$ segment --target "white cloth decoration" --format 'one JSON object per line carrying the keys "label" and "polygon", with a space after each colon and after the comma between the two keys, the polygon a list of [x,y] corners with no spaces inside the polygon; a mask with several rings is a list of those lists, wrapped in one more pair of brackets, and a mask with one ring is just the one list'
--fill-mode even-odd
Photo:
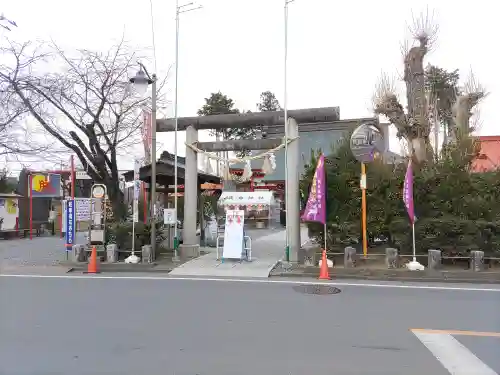
{"label": "white cloth decoration", "polygon": [[269,157],[269,158],[271,165],[272,169],[275,170],[276,168],[276,158],[274,154],[275,153],[271,153]]}
{"label": "white cloth decoration", "polygon": [[213,174],[213,168],[212,170],[211,159],[207,156],[209,155],[205,154],[205,173],[209,174]]}
{"label": "white cloth decoration", "polygon": [[226,180],[230,180],[231,178],[229,163],[223,163],[222,169],[223,171],[223,179]]}
{"label": "white cloth decoration", "polygon": [[241,176],[243,181],[249,181],[252,176],[251,160],[247,160],[245,164],[244,170],[242,176]]}
{"label": "white cloth decoration", "polygon": [[272,168],[269,156],[266,156],[264,159],[263,163],[262,168],[263,173],[266,175],[272,174],[273,170],[273,168]]}

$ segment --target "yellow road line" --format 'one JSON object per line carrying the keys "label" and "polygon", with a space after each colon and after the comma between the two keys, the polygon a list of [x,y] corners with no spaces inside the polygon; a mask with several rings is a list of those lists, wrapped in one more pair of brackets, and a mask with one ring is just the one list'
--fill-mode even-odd
{"label": "yellow road line", "polygon": [[454,330],[443,330],[423,329],[410,329],[410,331],[415,332],[427,333],[432,334],[440,334],[459,335],[466,336],[487,337],[496,337],[500,338],[500,332],[484,332],[476,331]]}

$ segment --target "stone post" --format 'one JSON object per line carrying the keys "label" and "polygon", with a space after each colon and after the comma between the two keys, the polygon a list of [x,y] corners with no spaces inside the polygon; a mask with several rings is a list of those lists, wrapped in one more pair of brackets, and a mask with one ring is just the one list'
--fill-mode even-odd
{"label": "stone post", "polygon": [[152,246],[150,245],[143,245],[141,249],[142,253],[142,262],[145,263],[145,262],[150,263],[152,262]]}
{"label": "stone post", "polygon": [[[301,242],[300,233],[300,213],[299,178],[299,139],[297,139],[288,144],[287,152],[286,175],[287,182],[286,193],[287,210],[286,215],[286,225],[288,230],[290,258],[290,262],[298,262]],[[297,122],[292,118],[288,118],[288,124],[284,124],[288,127],[288,136],[291,138],[295,138],[299,136],[299,130]]]}
{"label": "stone post", "polygon": [[[199,245],[197,236],[196,235],[197,219],[198,185],[198,177],[197,154],[194,150],[186,146],[185,169],[184,209],[183,234],[183,243],[179,248],[181,257],[186,258],[195,257],[199,255]],[[186,128],[186,143],[190,144],[198,141],[198,131],[193,125]]]}
{"label": "stone post", "polygon": [[76,244],[72,246],[72,261],[75,262],[84,262],[86,261],[86,257],[84,245],[78,244]]}
{"label": "stone post", "polygon": [[428,252],[428,269],[433,270],[437,270],[441,269],[442,265],[442,255],[440,250],[433,249],[429,249]]}
{"label": "stone post", "polygon": [[471,251],[470,254],[470,270],[475,272],[479,272],[484,270],[484,252],[482,251]]}
{"label": "stone post", "polygon": [[114,263],[118,261],[118,248],[116,244],[108,244],[106,247],[106,258],[107,262],[112,263]]}
{"label": "stone post", "polygon": [[351,247],[350,246],[345,248],[344,253],[344,267],[347,268],[352,268],[356,266],[356,262],[357,258],[356,249],[353,247]]}
{"label": "stone post", "polygon": [[312,245],[310,244],[305,246],[300,249],[299,259],[299,263],[304,265],[305,266],[313,266],[318,263],[316,260],[316,253],[321,250],[316,245]]}
{"label": "stone post", "polygon": [[388,269],[393,269],[398,268],[398,262],[399,259],[398,254],[398,250],[395,248],[386,248],[386,255],[385,259],[386,265]]}

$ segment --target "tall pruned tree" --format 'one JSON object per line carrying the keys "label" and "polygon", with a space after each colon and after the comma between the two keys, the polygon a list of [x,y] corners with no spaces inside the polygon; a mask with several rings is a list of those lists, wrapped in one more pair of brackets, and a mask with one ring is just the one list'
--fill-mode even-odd
{"label": "tall pruned tree", "polygon": [[444,131],[444,143],[446,144],[453,125],[452,110],[453,105],[460,93],[459,85],[459,75],[458,68],[452,71],[448,71],[439,67],[429,64],[425,70],[425,88],[428,95],[429,107],[429,111],[432,115],[432,119],[434,120],[435,132],[439,132],[443,127]]}
{"label": "tall pruned tree", "polygon": [[[208,98],[205,98],[205,104],[198,110],[197,114],[200,116],[205,116],[225,114],[237,114],[241,112],[238,109],[234,107],[234,101],[226,95],[219,91],[211,94]],[[228,129],[214,130],[213,133],[216,137],[220,137],[224,140],[241,139],[249,139],[255,136],[256,132],[254,128],[230,128]],[[248,154],[249,150],[243,150],[236,154],[240,157]]]}
{"label": "tall pruned tree", "polygon": [[55,44],[45,45],[36,45],[32,43],[21,44],[10,42],[0,49],[3,59],[0,71],[0,86],[12,105],[10,111],[19,117],[28,117],[34,120],[49,136],[75,154],[83,167],[95,182],[105,184],[111,201],[115,217],[122,217],[126,214],[123,202],[123,194],[119,186],[118,158],[121,152],[130,152],[130,147],[139,142],[140,109],[149,104],[149,99],[136,97],[129,86],[129,76],[137,71],[136,57],[126,49],[125,43],[121,41],[104,53],[87,50],[80,50],[71,55],[66,53]]}
{"label": "tall pruned tree", "polygon": [[275,95],[275,94],[270,91],[265,91],[261,93],[260,98],[260,102],[256,104],[259,111],[279,111],[282,109]]}
{"label": "tall pruned tree", "polygon": [[[384,115],[397,127],[398,137],[403,138],[407,141],[411,155],[416,161],[421,163],[427,161],[432,154],[430,139],[432,114],[434,110],[429,102],[435,98],[429,98],[429,85],[424,67],[424,60],[426,56],[436,39],[438,28],[433,21],[432,15],[427,11],[414,20],[410,29],[417,44],[410,47],[406,44],[402,49],[404,56],[404,80],[406,88],[407,111],[405,111],[397,96],[393,81],[384,75],[378,85],[374,97],[374,109],[376,114]],[[456,137],[457,133],[470,135],[469,124],[472,109],[485,95],[484,89],[474,80],[469,80],[460,93],[453,101],[452,114],[450,129]]]}

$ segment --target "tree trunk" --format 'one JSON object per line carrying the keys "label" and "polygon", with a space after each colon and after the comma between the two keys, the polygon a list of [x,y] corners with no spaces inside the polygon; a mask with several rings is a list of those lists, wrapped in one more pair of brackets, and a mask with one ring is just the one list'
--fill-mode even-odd
{"label": "tree trunk", "polygon": [[410,145],[411,149],[410,152],[417,163],[422,163],[428,160],[430,153],[432,156],[432,149],[428,139],[424,138],[415,138],[410,140]]}
{"label": "tree trunk", "polygon": [[417,162],[420,163],[427,161],[429,156],[433,154],[429,139],[430,129],[430,123],[427,114],[428,114],[427,99],[425,93],[425,79],[423,63],[424,58],[427,52],[427,47],[423,41],[419,46],[412,47],[405,57],[405,63],[404,80],[406,84],[406,91],[408,106],[408,120],[410,127],[409,142],[413,152],[412,153]]}
{"label": "tree trunk", "polygon": [[124,196],[123,192],[119,188],[119,181],[112,181],[106,185],[108,191],[108,195],[113,211],[113,216],[114,220],[118,221],[126,217],[126,210],[124,202]]}

